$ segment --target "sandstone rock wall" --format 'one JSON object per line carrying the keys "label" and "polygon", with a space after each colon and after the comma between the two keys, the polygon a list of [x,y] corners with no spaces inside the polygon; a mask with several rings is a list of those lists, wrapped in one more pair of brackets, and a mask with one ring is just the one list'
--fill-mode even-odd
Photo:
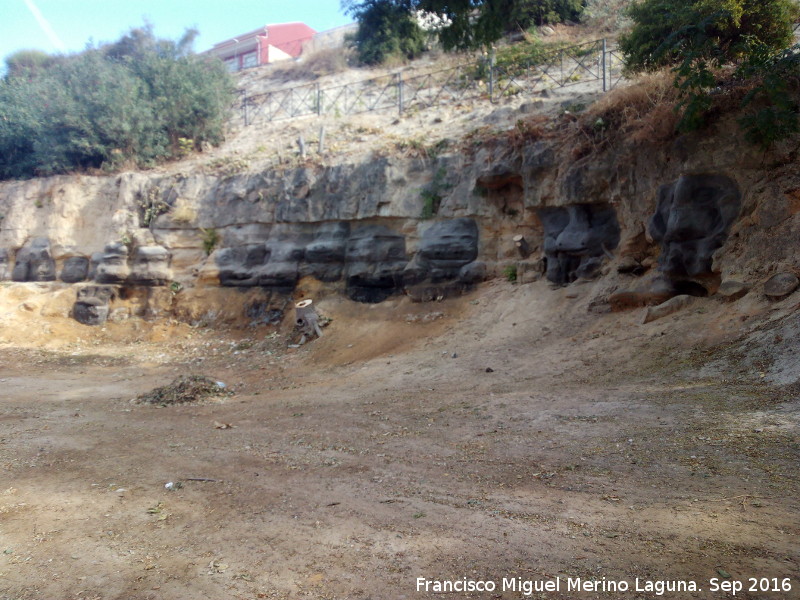
{"label": "sandstone rock wall", "polygon": [[[109,312],[96,308],[121,296],[120,288],[166,287],[173,292],[172,312],[183,316],[199,312],[180,307],[181,297],[209,297],[202,290],[217,287],[258,290],[263,300],[250,302],[249,318],[272,319],[307,277],[361,302],[379,302],[402,292],[421,302],[461,293],[486,277],[497,276],[512,264],[529,280],[543,275],[556,286],[607,275],[604,301],[619,305],[656,302],[678,294],[714,294],[724,280],[739,280],[750,286],[779,271],[800,272],[800,181],[791,153],[777,150],[766,167],[761,154],[733,142],[723,128],[713,137],[683,137],[668,145],[637,143],[575,158],[570,147],[555,140],[506,141],[501,136],[463,152],[426,160],[382,157],[329,167],[307,166],[221,176],[199,172],[163,174],[130,173],[106,177],[75,176],[0,183],[0,279],[76,286],[76,313],[95,323]],[[518,234],[526,239],[524,256],[512,240]],[[86,285],[117,286],[100,293]]]}

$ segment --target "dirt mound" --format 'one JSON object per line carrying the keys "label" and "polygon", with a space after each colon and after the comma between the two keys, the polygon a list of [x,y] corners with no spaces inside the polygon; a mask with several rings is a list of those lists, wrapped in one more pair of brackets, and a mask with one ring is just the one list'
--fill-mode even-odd
{"label": "dirt mound", "polygon": [[137,396],[136,401],[142,403],[165,405],[189,403],[216,397],[233,395],[231,391],[227,389],[224,384],[204,376],[180,376],[167,385],[156,388],[148,393]]}

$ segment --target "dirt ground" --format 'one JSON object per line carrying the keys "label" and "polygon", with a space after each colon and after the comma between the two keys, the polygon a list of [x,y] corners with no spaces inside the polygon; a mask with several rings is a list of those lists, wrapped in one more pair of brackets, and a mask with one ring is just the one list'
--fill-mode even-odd
{"label": "dirt ground", "polygon": [[[748,296],[733,305],[704,299],[680,313],[643,325],[640,311],[597,315],[587,311],[588,285],[552,291],[544,282],[520,286],[494,281],[463,298],[424,305],[398,299],[370,307],[327,297],[318,306],[332,320],[321,339],[295,349],[287,347],[288,331],[265,328],[218,331],[165,323],[90,328],[52,318],[46,327],[3,322],[0,361],[0,599],[229,599],[286,598],[342,599],[487,598],[730,598],[737,581],[744,585],[735,598],[800,598],[798,469],[800,406],[797,363],[786,359],[798,356],[797,294],[773,306]],[[236,394],[209,401],[160,407],[131,401],[138,395],[187,374],[207,375]],[[417,579],[496,582],[495,591],[441,594],[417,589]],[[503,590],[504,580],[560,584],[560,591]],[[629,584],[629,591],[568,591],[568,579],[604,586]],[[699,591],[636,591],[665,581],[694,582]],[[751,592],[749,578],[763,578],[769,588],[791,585],[791,591]]]}

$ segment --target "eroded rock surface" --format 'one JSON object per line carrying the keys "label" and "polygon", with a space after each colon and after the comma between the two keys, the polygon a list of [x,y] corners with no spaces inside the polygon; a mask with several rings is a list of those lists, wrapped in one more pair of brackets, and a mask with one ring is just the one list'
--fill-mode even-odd
{"label": "eroded rock surface", "polygon": [[80,288],[77,293],[77,298],[72,311],[73,318],[82,324],[95,326],[103,324],[108,318],[110,301],[115,297],[115,291],[112,286],[96,285],[91,285]]}
{"label": "eroded rock surface", "polygon": [[312,242],[306,247],[305,256],[308,266],[309,273],[323,282],[332,282],[341,279],[344,266],[347,244],[351,231],[350,222],[323,223],[318,230]]}
{"label": "eroded rock surface", "polygon": [[659,261],[659,270],[675,280],[711,275],[713,255],[726,241],[731,224],[738,217],[741,205],[741,195],[736,183],[725,175],[684,175],[671,184],[659,188],[657,209],[649,223],[649,231],[653,239],[662,246]]}
{"label": "eroded rock surface", "polygon": [[9,251],[5,248],[0,248],[0,281],[4,281],[10,279],[11,271],[9,267]]}
{"label": "eroded rock surface", "polygon": [[344,277],[346,282],[346,292],[349,298],[358,302],[375,303],[385,300],[402,288],[403,274],[407,262],[404,236],[382,225],[363,226],[352,233],[346,248]]}
{"label": "eroded rock surface", "polygon": [[475,220],[467,218],[460,218],[435,223],[426,229],[422,236],[417,253],[404,269],[403,280],[406,290],[412,298],[418,301],[428,301],[460,293],[469,286],[483,278],[486,268],[481,264],[472,264],[478,257],[479,232]]}
{"label": "eroded rock surface", "polygon": [[300,266],[305,257],[305,248],[310,238],[304,229],[284,226],[275,228],[265,243],[265,263],[259,271],[258,285],[270,288],[284,288],[290,290],[295,287],[300,276]]}
{"label": "eroded rock surface", "polygon": [[767,297],[775,300],[782,299],[795,291],[800,285],[800,279],[793,273],[785,272],[774,275],[764,284],[764,292]]}
{"label": "eroded rock surface", "polygon": [[19,282],[39,282],[54,281],[56,277],[55,262],[51,254],[50,243],[47,238],[35,238],[28,245],[24,246],[17,251],[16,258],[12,274],[12,280]]}
{"label": "eroded rock surface", "polygon": [[66,283],[77,283],[85,281],[88,276],[90,262],[88,258],[81,256],[74,256],[66,259],[63,264],[61,272],[59,276],[60,280]]}
{"label": "eroded rock surface", "polygon": [[376,303],[404,290],[423,299],[460,293],[470,285],[485,278],[485,264],[477,263],[479,231],[474,219],[461,218],[435,222],[424,230],[416,256],[409,262],[406,250],[406,236],[385,225],[366,225],[353,230],[350,222],[345,221],[316,224],[277,224],[265,235],[265,241],[243,244],[218,250],[214,256],[221,286],[258,287],[289,293],[295,288],[300,277],[312,276],[324,282],[344,281],[347,296],[359,302]]}
{"label": "eroded rock surface", "polygon": [[129,282],[136,285],[157,286],[164,285],[172,279],[172,273],[169,267],[170,255],[169,251],[165,248],[161,246],[140,246],[135,249],[129,277],[128,278]]}
{"label": "eroded rock surface", "polygon": [[118,284],[125,283],[130,273],[130,269],[128,263],[128,247],[119,241],[106,245],[103,253],[98,262],[94,275],[94,279],[97,283],[108,284]]}
{"label": "eroded rock surface", "polygon": [[540,208],[538,213],[544,227],[544,252],[547,260],[546,275],[551,282],[558,284],[568,284],[579,278],[590,278],[596,275],[602,263],[604,257],[618,246],[620,238],[620,231],[614,208],[606,204],[577,204],[561,207]]}

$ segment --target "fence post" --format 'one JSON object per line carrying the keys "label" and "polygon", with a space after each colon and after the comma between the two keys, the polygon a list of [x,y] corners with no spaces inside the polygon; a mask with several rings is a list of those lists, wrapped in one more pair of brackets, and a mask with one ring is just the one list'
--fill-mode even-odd
{"label": "fence post", "polygon": [[398,110],[399,114],[402,114],[404,110],[404,88],[402,76],[402,72],[398,72],[396,75],[398,91]]}
{"label": "fence post", "polygon": [[602,43],[602,91],[605,93],[607,90],[607,60],[606,56],[607,52],[607,43],[606,38],[602,38]]}
{"label": "fence post", "polygon": [[322,113],[322,95],[320,85],[317,81],[316,86],[316,112],[319,117]]}
{"label": "fence post", "polygon": [[494,95],[495,73],[495,59],[496,59],[494,46],[492,46],[490,50],[489,61],[489,96],[490,102],[494,102]]}
{"label": "fence post", "polygon": [[247,105],[247,100],[246,91],[242,90],[240,95],[241,97],[241,102],[242,110],[244,125],[246,127],[248,126]]}

